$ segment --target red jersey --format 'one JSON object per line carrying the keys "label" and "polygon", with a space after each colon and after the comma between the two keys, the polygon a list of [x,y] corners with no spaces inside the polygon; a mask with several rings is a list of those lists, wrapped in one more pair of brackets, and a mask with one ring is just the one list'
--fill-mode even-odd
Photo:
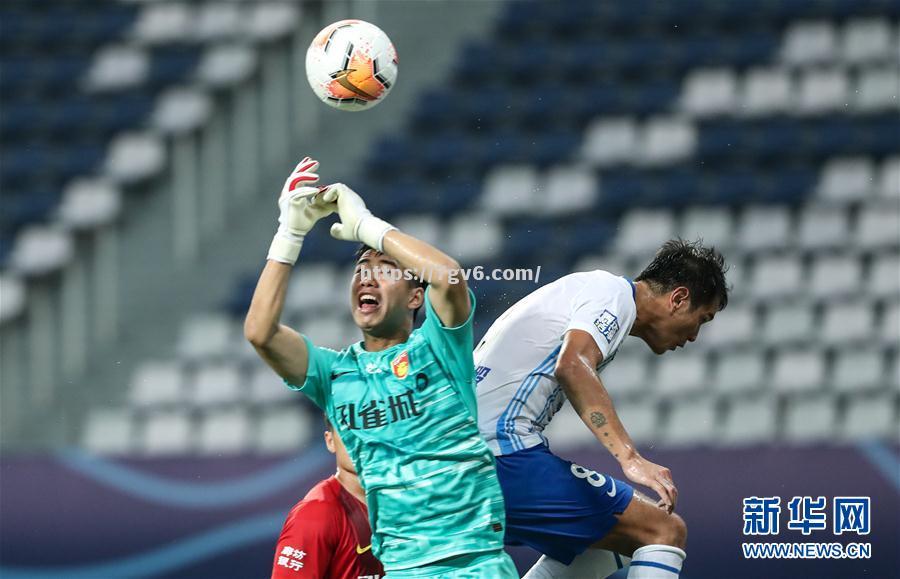
{"label": "red jersey", "polygon": [[306,496],[293,507],[287,517],[277,544],[271,579],[381,579],[385,573],[380,563],[371,552],[371,532],[366,505],[344,489],[338,480],[333,476],[314,486]]}

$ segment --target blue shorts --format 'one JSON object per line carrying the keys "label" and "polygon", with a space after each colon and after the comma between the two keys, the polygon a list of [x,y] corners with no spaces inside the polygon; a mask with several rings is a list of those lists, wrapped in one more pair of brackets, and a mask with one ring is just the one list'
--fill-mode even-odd
{"label": "blue shorts", "polygon": [[634,491],[630,484],[591,471],[555,455],[543,444],[496,458],[497,473],[505,500],[507,525],[505,539],[508,545],[526,545],[566,565],[607,533],[618,521],[615,515],[621,514],[631,501]]}

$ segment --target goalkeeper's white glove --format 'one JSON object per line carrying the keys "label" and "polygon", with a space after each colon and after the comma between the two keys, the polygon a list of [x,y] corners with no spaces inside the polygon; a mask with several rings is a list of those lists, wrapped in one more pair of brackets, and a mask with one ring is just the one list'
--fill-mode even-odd
{"label": "goalkeeper's white glove", "polygon": [[340,222],[332,225],[330,232],[333,238],[349,241],[358,241],[383,253],[383,238],[390,231],[397,228],[383,220],[372,215],[359,195],[343,183],[337,183],[327,187],[323,196],[326,201],[331,202],[336,201]]}
{"label": "goalkeeper's white glove", "polygon": [[270,246],[267,258],[276,261],[292,265],[296,262],[305,236],[319,219],[331,214],[337,209],[336,205],[325,200],[320,188],[312,187],[319,179],[317,172],[319,162],[305,156],[286,181],[278,201],[280,212],[278,229]]}

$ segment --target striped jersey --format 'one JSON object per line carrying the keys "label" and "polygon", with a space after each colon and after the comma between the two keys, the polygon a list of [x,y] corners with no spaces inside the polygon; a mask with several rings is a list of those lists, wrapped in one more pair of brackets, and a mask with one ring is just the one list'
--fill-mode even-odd
{"label": "striped jersey", "polygon": [[487,332],[475,351],[478,411],[480,431],[495,455],[503,455],[546,443],[542,432],[565,401],[565,394],[553,374],[565,334],[571,329],[583,330],[592,336],[603,356],[597,372],[611,362],[624,338],[630,331],[636,317],[633,283],[628,279],[600,270],[567,275],[533,292],[515,304],[497,319]]}
{"label": "striped jersey", "polygon": [[381,351],[366,352],[361,341],[339,352],[315,346],[305,337],[310,360],[305,383],[299,387],[288,385],[306,394],[328,415],[339,432],[358,473],[366,495],[372,531],[372,551],[388,572],[420,566],[456,555],[499,550],[503,548],[505,514],[503,498],[495,470],[493,455],[478,432],[474,380],[472,321],[476,302],[470,290],[472,312],[465,323],[452,329],[443,326],[432,307],[428,289],[425,294],[426,316],[421,327],[413,331],[407,341]]}

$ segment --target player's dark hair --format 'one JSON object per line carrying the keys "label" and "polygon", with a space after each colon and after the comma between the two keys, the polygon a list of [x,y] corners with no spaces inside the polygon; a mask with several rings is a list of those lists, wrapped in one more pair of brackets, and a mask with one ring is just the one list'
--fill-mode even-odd
{"label": "player's dark hair", "polygon": [[[359,261],[365,252],[370,250],[381,254],[377,249],[372,248],[365,244],[360,244],[360,245],[355,252],[355,261]],[[407,281],[413,288],[420,287],[424,290],[427,288],[427,282],[417,277],[414,277]],[[418,313],[421,308],[420,306],[413,311],[413,324],[415,325]]]}
{"label": "player's dark hair", "polygon": [[334,429],[333,425],[326,414],[323,414],[323,417],[325,429],[329,432],[334,433]]}
{"label": "player's dark hair", "polygon": [[706,306],[717,302],[719,311],[727,307],[729,290],[725,276],[727,269],[723,255],[713,247],[704,247],[701,240],[690,242],[677,237],[664,243],[648,266],[636,277],[634,281],[646,281],[655,292],[664,293],[681,286],[686,287],[690,292],[691,308]]}

